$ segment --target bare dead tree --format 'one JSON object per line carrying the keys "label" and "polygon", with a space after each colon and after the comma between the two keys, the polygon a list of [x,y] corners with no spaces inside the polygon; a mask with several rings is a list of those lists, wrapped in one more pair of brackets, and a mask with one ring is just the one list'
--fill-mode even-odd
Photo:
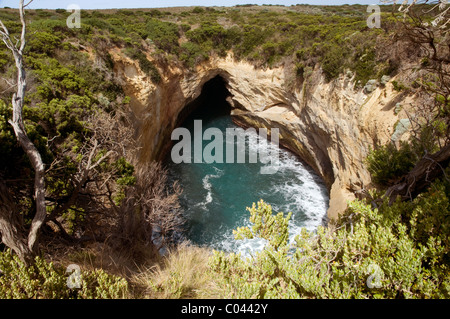
{"label": "bare dead tree", "polygon": [[445,88],[449,91],[448,79],[450,71],[448,67],[450,63],[450,3],[446,0],[420,0],[404,1],[397,7],[397,0],[381,0],[381,2],[394,4],[393,9],[393,13],[398,12],[402,13],[402,18],[397,20],[401,23],[401,27],[397,33],[397,37],[409,43],[410,49],[421,52],[422,56],[432,62],[422,66],[422,68],[434,73]]}
{"label": "bare dead tree", "polygon": [[[421,11],[425,13],[436,12],[431,23],[432,26],[437,26],[443,29],[450,23],[450,18],[449,20],[448,15],[450,8],[449,4],[447,0],[417,0],[407,1],[403,0],[398,8],[398,12],[402,12],[405,20],[408,16],[417,19],[421,17],[415,13],[414,9],[422,5],[428,5],[432,7],[430,8],[428,7],[425,11]],[[382,2],[387,3],[393,3],[395,6],[399,1],[397,0],[382,0]],[[426,27],[429,23],[424,23]]]}
{"label": "bare dead tree", "polygon": [[411,125],[411,140],[416,149],[419,160],[411,171],[388,189],[385,196],[389,198],[391,204],[398,195],[404,200],[413,198],[422,191],[436,178],[443,176],[447,178],[445,170],[450,161],[450,5],[447,0],[421,0],[403,1],[397,6],[398,0],[385,0],[381,2],[394,4],[394,11],[400,12],[400,27],[397,31],[397,39],[406,43],[404,50],[418,52],[420,60],[417,64],[417,70],[414,74],[416,78],[412,84],[415,100],[412,110],[408,115]]}
{"label": "bare dead tree", "polygon": [[103,208],[104,213],[109,211],[114,228],[111,232],[110,243],[125,245],[130,248],[130,253],[141,246],[155,245],[154,250],[158,250],[164,246],[170,246],[174,233],[180,233],[184,221],[182,217],[178,199],[181,189],[177,183],[169,185],[166,171],[160,163],[152,162],[145,164],[138,164],[138,148],[135,138],[133,137],[134,131],[126,115],[121,110],[117,110],[114,116],[104,113],[98,114],[90,120],[90,126],[95,132],[96,138],[101,142],[102,146],[114,151],[109,160],[115,160],[120,157],[126,158],[136,169],[134,173],[136,180],[135,184],[125,187],[123,200],[119,203],[113,200],[116,185],[112,176],[115,172],[111,170],[97,173],[97,182],[91,184],[98,193],[108,194],[103,198],[108,199]]}
{"label": "bare dead tree", "polygon": [[[18,142],[25,152],[31,163],[35,172],[34,187],[34,193],[36,205],[36,212],[32,221],[27,237],[27,241],[28,251],[20,250],[15,250],[22,259],[26,259],[26,255],[34,253],[37,247],[39,231],[46,217],[45,186],[45,167],[41,155],[35,146],[28,137],[25,128],[23,118],[23,111],[26,88],[26,75],[23,56],[26,43],[26,32],[25,9],[32,1],[32,0],[25,4],[23,0],[19,1],[19,13],[22,26],[20,37],[15,43],[2,21],[0,21],[0,35],[7,48],[12,52],[17,70],[17,89],[12,98],[13,116],[9,121],[13,128]],[[3,229],[0,229],[2,233],[12,232],[12,229]],[[3,224],[4,228],[13,227],[13,225]]]}
{"label": "bare dead tree", "polygon": [[[133,126],[123,109],[119,107],[111,114],[100,109],[85,119],[87,132],[83,143],[75,153],[70,146],[60,152],[48,170],[48,176],[57,179],[66,179],[71,184],[70,191],[64,196],[57,196],[49,201],[50,213],[45,221],[56,226],[55,232],[70,242],[101,242],[116,250],[121,251],[137,262],[148,252],[154,253],[164,246],[168,247],[172,242],[173,234],[181,231],[183,220],[177,197],[181,191],[177,184],[169,185],[165,171],[159,163],[138,164],[138,151]],[[117,181],[122,176],[116,165],[121,158],[133,165],[135,184],[119,185]],[[83,214],[83,222],[73,228],[65,218],[65,211],[79,209]],[[77,163],[77,169],[68,179],[64,167],[68,158],[71,163]]]}
{"label": "bare dead tree", "polygon": [[439,151],[445,148],[450,142],[450,22],[450,5],[445,1],[414,1],[409,4],[404,4],[398,9],[409,19],[404,21],[401,34],[406,41],[421,52],[422,58],[420,67],[421,71],[416,82],[418,86],[418,93],[425,98],[418,101],[414,108],[414,115],[409,117],[412,124],[412,136],[416,143],[422,144],[426,157],[433,152],[433,146],[437,145]]}
{"label": "bare dead tree", "polygon": [[[0,21],[1,34],[3,41],[13,54],[18,72],[17,91],[13,96],[13,117],[10,122],[20,144],[30,160],[35,172],[34,192],[36,209],[30,228],[25,229],[17,204],[12,193],[0,179],[0,232],[2,242],[12,249],[20,258],[26,261],[36,253],[39,229],[43,228],[45,235],[59,235],[67,241],[73,243],[84,241],[105,241],[110,237],[113,241],[122,242],[122,247],[132,247],[133,243],[148,245],[153,245],[153,236],[156,232],[160,240],[160,245],[166,245],[170,240],[171,234],[179,230],[182,224],[178,203],[179,187],[174,185],[173,190],[169,191],[165,172],[159,164],[153,163],[139,167],[135,173],[137,183],[127,186],[119,185],[118,180],[122,174],[116,164],[122,157],[135,166],[137,147],[134,143],[133,128],[120,108],[114,110],[114,115],[100,109],[83,120],[86,124],[85,135],[77,150],[73,150],[71,146],[59,145],[55,138],[48,141],[59,148],[54,161],[45,169],[41,156],[26,134],[22,113],[27,82],[23,55],[26,42],[25,8],[31,1],[25,5],[21,0],[19,10],[22,29],[20,40],[15,43],[14,35],[10,35],[4,24]],[[44,176],[50,180],[63,181],[62,191],[49,187],[45,190]],[[83,223],[72,227],[70,216],[72,212],[82,213]],[[71,162],[71,169],[67,169],[67,162]],[[120,203],[116,199],[124,196]]]}
{"label": "bare dead tree", "polygon": [[[105,222],[111,208],[109,199],[113,198],[116,191],[116,176],[117,170],[112,163],[122,157],[133,158],[134,147],[131,126],[120,122],[121,112],[118,108],[115,116],[99,110],[84,119],[88,133],[87,133],[81,146],[74,152],[70,146],[61,149],[47,171],[49,176],[58,180],[66,180],[70,185],[65,192],[65,195],[55,194],[54,198],[48,200],[51,213],[47,215],[46,221],[55,224],[64,238],[73,242],[80,241],[79,237],[70,236],[64,226],[65,220],[62,216],[65,212],[79,208],[89,211],[86,217],[91,223],[92,228],[103,229],[100,225],[102,218]],[[66,165],[67,161],[76,164],[76,170],[67,178]],[[91,235],[85,236],[83,240],[95,237]],[[95,220],[95,215],[100,216],[100,222]],[[103,236],[95,238],[102,241]],[[106,169],[101,168],[106,165]]]}
{"label": "bare dead tree", "polygon": [[141,245],[151,245],[155,252],[164,247],[169,248],[173,243],[174,234],[181,234],[184,222],[177,197],[181,194],[181,189],[177,183],[174,184],[171,191],[169,191],[167,180],[167,173],[158,162],[152,162],[146,167],[141,167],[136,173],[137,180],[135,185],[129,187],[126,192],[126,196],[120,206],[115,207],[117,219],[116,231],[111,239],[117,243],[126,244],[130,249],[137,248]]}
{"label": "bare dead tree", "polygon": [[390,187],[388,189],[385,196],[389,199],[391,205],[399,195],[402,200],[407,200],[415,197],[427,187],[432,181],[438,177],[443,176],[449,180],[450,176],[446,176],[445,168],[450,164],[450,143],[437,152],[423,157],[407,175],[402,178],[401,181]]}

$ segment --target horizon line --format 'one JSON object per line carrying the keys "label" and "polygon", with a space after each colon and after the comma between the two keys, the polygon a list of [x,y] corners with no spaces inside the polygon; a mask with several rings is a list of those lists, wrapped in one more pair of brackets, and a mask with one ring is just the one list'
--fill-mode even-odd
{"label": "horizon line", "polygon": [[[169,5],[171,4],[158,5],[156,2],[154,6],[146,6],[134,5],[132,0],[129,7],[123,6],[127,4],[111,4],[115,7],[103,7],[101,3],[98,3],[98,7],[91,7],[84,9],[82,5],[80,6],[82,10],[90,10],[133,9],[153,9],[194,7],[215,8],[213,7],[220,8],[245,7],[248,5],[248,7],[284,7],[286,8],[300,6],[326,7],[335,6],[367,6],[369,1],[357,1],[360,3],[354,3],[350,0],[349,3],[338,3],[326,3],[328,4],[320,3],[307,3],[285,4],[276,3],[272,4],[259,3],[247,3],[243,4],[239,3],[233,4],[216,5],[194,4],[189,4],[183,5],[179,4]],[[66,9],[65,1],[61,1],[61,7],[56,7],[33,1],[27,9],[32,10],[41,9],[46,10]],[[14,4],[8,3],[11,1],[0,1],[0,9],[18,9],[18,4],[14,0]],[[385,6],[390,4],[384,3],[379,3],[377,5]],[[372,0],[373,4],[381,1]],[[41,7],[35,7],[39,3],[43,6]]]}

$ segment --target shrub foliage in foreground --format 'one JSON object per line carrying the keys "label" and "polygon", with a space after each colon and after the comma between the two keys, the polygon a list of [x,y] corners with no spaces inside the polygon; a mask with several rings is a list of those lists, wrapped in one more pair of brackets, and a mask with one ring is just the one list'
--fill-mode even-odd
{"label": "shrub foliage in foreground", "polygon": [[359,200],[351,203],[346,213],[341,217],[335,230],[319,227],[316,235],[305,230],[295,238],[295,244],[289,244],[287,227],[289,216],[273,215],[271,206],[261,201],[250,209],[251,220],[255,225],[251,228],[242,228],[235,231],[236,238],[247,238],[260,237],[269,240],[265,249],[248,258],[233,253],[215,252],[210,262],[212,270],[216,272],[221,284],[232,298],[450,298],[449,247],[448,243],[450,222],[449,209],[449,184],[435,183],[428,191],[409,203],[398,202],[391,206],[384,204],[375,209]]}
{"label": "shrub foliage in foreground", "polygon": [[80,288],[69,289],[67,285],[70,274],[66,274],[64,269],[47,262],[42,257],[36,257],[33,265],[29,266],[25,265],[19,258],[8,250],[5,252],[0,252],[0,298],[4,299],[8,298],[19,299],[31,298],[36,299],[110,299],[125,298],[128,290],[128,285],[125,279],[108,274],[102,270],[86,271],[81,270],[80,283]]}

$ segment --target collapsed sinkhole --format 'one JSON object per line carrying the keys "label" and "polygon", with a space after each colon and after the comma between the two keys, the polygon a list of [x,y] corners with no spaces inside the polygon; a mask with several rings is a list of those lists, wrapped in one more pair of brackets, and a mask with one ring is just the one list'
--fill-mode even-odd
{"label": "collapsed sinkhole", "polygon": [[[245,162],[238,165],[231,165],[225,161],[195,162],[191,148],[198,146],[195,141],[196,131],[195,120],[202,120],[201,130],[215,128],[222,132],[240,126],[232,120],[231,110],[236,104],[230,101],[232,94],[228,89],[229,85],[225,77],[217,75],[204,83],[198,97],[187,103],[178,116],[175,127],[187,129],[192,135],[187,138],[192,140],[187,148],[176,148],[175,154],[189,152],[188,161],[174,161],[170,149],[163,160],[168,172],[168,185],[177,182],[183,191],[179,196],[179,203],[185,223],[180,238],[188,240],[197,245],[206,246],[220,250],[246,253],[259,250],[265,245],[264,240],[234,241],[233,230],[238,227],[249,226],[249,222],[246,207],[250,207],[262,198],[273,207],[274,211],[294,212],[289,227],[291,237],[300,232],[300,227],[306,227],[311,230],[324,223],[329,199],[324,185],[314,173],[302,163],[298,157],[279,146],[276,157],[280,160],[279,172],[274,174],[261,174],[261,168],[268,163],[250,163],[247,159],[249,155],[245,154]],[[268,151],[273,149],[269,141],[261,142],[249,137],[246,143],[245,151],[252,149],[255,152]],[[214,156],[219,148],[223,153],[229,144],[224,137],[222,147],[214,148]],[[203,152],[212,141],[206,141],[206,146],[203,142],[200,147]],[[181,139],[177,142],[172,141],[171,146],[180,145]],[[238,145],[233,145],[237,151]]]}
{"label": "collapsed sinkhole", "polygon": [[[186,148],[175,148],[175,154],[183,153],[183,161],[173,160],[171,152],[168,152],[164,162],[168,170],[169,186],[176,181],[183,191],[179,197],[179,202],[185,222],[180,238],[188,240],[197,245],[210,247],[218,250],[247,253],[259,250],[266,244],[263,239],[243,241],[234,241],[233,229],[250,225],[246,208],[262,199],[273,206],[274,212],[294,212],[288,229],[292,238],[300,232],[300,227],[306,227],[310,230],[316,229],[318,225],[323,224],[323,218],[326,214],[328,199],[325,187],[309,168],[302,164],[298,157],[280,147],[276,148],[273,159],[278,158],[279,172],[267,174],[261,173],[261,168],[267,164],[261,162],[249,163],[248,152],[245,156],[245,161],[240,163],[223,161],[195,161],[191,150],[197,146],[195,120],[202,120],[202,129],[216,128],[222,133],[231,128],[238,128],[238,124],[233,122],[231,118],[232,105],[228,102],[231,96],[226,79],[218,75],[203,84],[199,96],[185,105],[177,119],[176,128],[183,128],[191,132],[191,136],[182,138],[192,139]],[[275,150],[269,141],[259,141],[254,137],[247,139],[245,149],[260,153]],[[224,138],[214,150],[214,156],[218,149],[228,151],[229,142]],[[203,153],[211,141],[206,141],[207,145],[199,144]],[[237,151],[239,138],[236,138],[233,146]],[[189,152],[188,161],[184,161],[185,152]],[[181,139],[175,145],[180,145]]]}

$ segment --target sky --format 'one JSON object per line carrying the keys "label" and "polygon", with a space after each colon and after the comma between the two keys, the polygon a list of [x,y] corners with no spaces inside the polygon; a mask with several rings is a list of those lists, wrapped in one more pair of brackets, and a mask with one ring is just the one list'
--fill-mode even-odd
{"label": "sky", "polygon": [[[332,5],[353,4],[362,4],[366,5],[373,4],[379,4],[380,0],[292,0],[270,0],[266,1],[246,0],[242,1],[236,0],[156,0],[71,0],[34,0],[29,7],[31,9],[38,9],[36,8],[48,9],[67,8],[68,5],[73,4],[79,5],[81,9],[96,9],[119,8],[154,8],[163,7],[186,6],[233,6],[239,4],[248,4],[248,3],[261,5],[264,4],[276,4],[288,6],[298,4]],[[0,0],[0,8],[6,7],[17,8],[20,0]]]}

